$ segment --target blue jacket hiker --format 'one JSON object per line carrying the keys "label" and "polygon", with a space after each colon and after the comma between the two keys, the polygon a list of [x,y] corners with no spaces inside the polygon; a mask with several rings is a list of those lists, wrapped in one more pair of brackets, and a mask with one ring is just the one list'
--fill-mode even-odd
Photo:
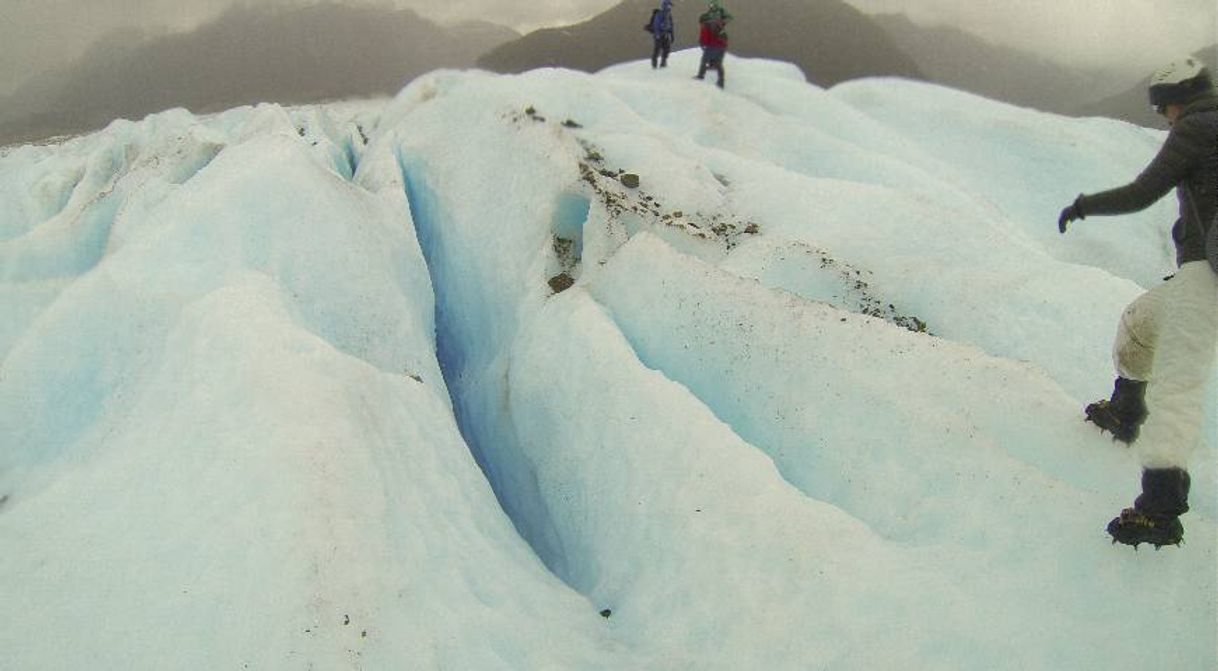
{"label": "blue jacket hiker", "polygon": [[666,67],[668,59],[674,39],[674,28],[671,10],[672,5],[671,0],[662,0],[660,8],[653,10],[651,21],[647,28],[653,35],[653,50],[651,61],[653,69],[659,67]]}

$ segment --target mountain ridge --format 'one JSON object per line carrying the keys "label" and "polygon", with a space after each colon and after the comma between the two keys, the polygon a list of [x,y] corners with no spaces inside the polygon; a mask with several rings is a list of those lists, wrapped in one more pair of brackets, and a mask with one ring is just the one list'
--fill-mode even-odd
{"label": "mountain ridge", "polygon": [[903,14],[880,14],[873,18],[904,52],[910,55],[930,81],[998,100],[1060,114],[1075,115],[1085,105],[1100,100],[1128,83],[1123,76],[1079,68],[1071,68],[1031,52],[1000,45],[953,26],[940,25],[920,26]]}
{"label": "mountain ridge", "polygon": [[[893,76],[923,78],[920,69],[862,12],[839,0],[827,0],[813,4],[791,0],[759,0],[755,2],[728,7],[735,19],[729,24],[730,54],[787,61],[801,68],[809,82],[827,87],[842,81],[867,76]],[[620,62],[650,57],[651,37],[641,29],[655,4],[649,0],[627,0],[584,22],[570,26],[540,30],[494,49],[477,60],[479,67],[502,73],[515,73],[539,67],[564,66],[585,71],[596,71]],[[673,9],[676,28],[674,51],[696,46],[700,5],[684,4]]]}
{"label": "mountain ridge", "polygon": [[131,31],[115,33],[94,46],[76,65],[27,84],[10,96],[0,115],[0,141],[5,143],[97,129],[116,118],[136,118],[177,106],[204,113],[262,101],[289,104],[394,94],[416,76],[440,67],[470,67],[479,53],[516,35],[512,30],[483,22],[442,27],[411,11],[324,4],[292,9],[237,7],[190,33],[153,36]]}

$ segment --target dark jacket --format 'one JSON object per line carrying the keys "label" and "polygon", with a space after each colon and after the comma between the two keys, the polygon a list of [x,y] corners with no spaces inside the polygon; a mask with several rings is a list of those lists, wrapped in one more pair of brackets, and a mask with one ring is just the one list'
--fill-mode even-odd
{"label": "dark jacket", "polygon": [[1158,201],[1174,187],[1179,201],[1179,217],[1172,231],[1176,247],[1178,264],[1205,259],[1205,238],[1203,231],[1208,229],[1218,209],[1218,95],[1212,91],[1194,100],[1186,106],[1172,127],[1164,144],[1153,160],[1132,183],[1112,190],[1080,197],[1078,204],[1083,216],[1123,214],[1143,210]]}

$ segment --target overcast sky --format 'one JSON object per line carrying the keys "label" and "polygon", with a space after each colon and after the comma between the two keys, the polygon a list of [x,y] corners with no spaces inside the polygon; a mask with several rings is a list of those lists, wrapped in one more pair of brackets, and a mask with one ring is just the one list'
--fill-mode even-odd
{"label": "overcast sky", "polygon": [[[922,23],[944,23],[964,28],[1001,43],[1030,48],[1049,57],[1084,64],[1126,64],[1136,70],[1148,70],[1175,53],[1185,53],[1218,42],[1218,14],[1214,0],[846,0],[864,11],[902,12]],[[25,77],[59,66],[79,56],[94,40],[120,29],[187,31],[235,4],[310,4],[318,0],[0,0],[0,93],[8,93]],[[481,19],[508,25],[523,32],[542,26],[577,22],[616,4],[617,0],[341,0],[353,4],[371,4],[409,8],[438,21]],[[729,7],[749,0],[725,0]],[[702,0],[674,0],[678,3]]]}

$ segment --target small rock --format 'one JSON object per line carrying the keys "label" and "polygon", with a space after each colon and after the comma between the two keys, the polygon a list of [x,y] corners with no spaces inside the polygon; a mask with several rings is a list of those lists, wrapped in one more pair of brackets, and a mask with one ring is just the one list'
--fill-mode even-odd
{"label": "small rock", "polygon": [[574,280],[566,271],[548,279],[548,284],[555,293],[559,293],[571,287],[574,283]]}
{"label": "small rock", "polygon": [[565,127],[575,129],[582,128],[582,125],[575,121],[571,119],[567,119],[561,124]]}
{"label": "small rock", "polygon": [[623,185],[629,188],[638,188],[640,183],[640,179],[638,175],[631,173],[626,173],[621,175],[620,180]]}
{"label": "small rock", "polygon": [[603,609],[605,610],[601,610],[599,614],[603,617],[607,619],[611,617],[612,613],[611,609]]}

